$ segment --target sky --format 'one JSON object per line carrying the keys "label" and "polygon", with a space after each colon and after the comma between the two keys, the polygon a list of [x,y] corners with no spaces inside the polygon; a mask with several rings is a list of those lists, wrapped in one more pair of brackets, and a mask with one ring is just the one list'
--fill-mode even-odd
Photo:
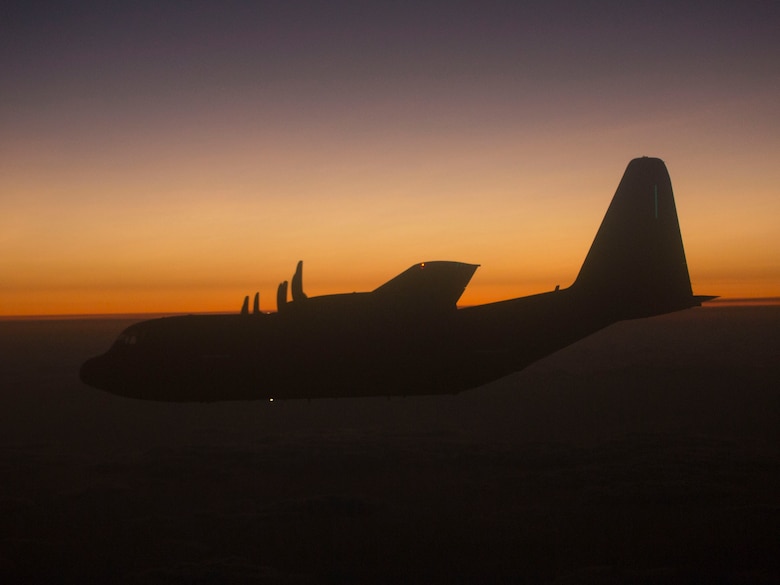
{"label": "sky", "polygon": [[276,285],[291,276],[298,260],[304,260],[304,288],[309,295],[371,290],[416,262],[452,259],[481,265],[460,303],[468,305],[522,296],[572,284],[629,159],[644,155],[664,158],[672,179],[694,293],[738,297],[780,297],[780,6],[775,2],[571,2],[237,2],[26,2],[4,8],[0,26],[0,315],[238,311],[244,296],[259,290],[262,310],[274,310]]}

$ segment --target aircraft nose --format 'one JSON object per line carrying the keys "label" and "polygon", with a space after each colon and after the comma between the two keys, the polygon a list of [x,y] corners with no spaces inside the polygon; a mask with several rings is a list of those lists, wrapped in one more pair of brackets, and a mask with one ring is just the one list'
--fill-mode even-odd
{"label": "aircraft nose", "polygon": [[103,389],[104,375],[103,376],[104,368],[100,357],[95,357],[90,359],[89,359],[80,366],[79,376],[82,382],[93,387]]}

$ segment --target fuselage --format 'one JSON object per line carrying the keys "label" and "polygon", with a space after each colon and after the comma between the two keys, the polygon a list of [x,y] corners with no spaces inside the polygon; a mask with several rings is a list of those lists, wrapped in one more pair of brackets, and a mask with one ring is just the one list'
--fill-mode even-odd
{"label": "fuselage", "polygon": [[259,313],[258,295],[251,315],[247,296],[240,315],[170,317],[139,323],[128,328],[106,354],[86,361],[80,372],[84,383],[121,395],[153,400],[194,401],[456,393],[498,379],[620,320],[652,316],[697,306],[709,297],[695,297],[692,292],[669,175],[661,159],[644,157],[630,161],[575,282],[569,288],[495,303],[458,309],[456,304],[478,265],[443,261],[418,263],[371,292],[309,298],[303,291],[300,261],[291,282],[292,301],[288,301],[288,282],[279,284],[276,313]]}
{"label": "fuselage", "polygon": [[607,312],[584,311],[571,288],[488,305],[440,311],[404,311],[358,296],[331,304],[291,307],[283,312],[236,315],[196,315],[162,318],[135,324],[123,332],[107,353],[87,361],[82,368],[81,378],[90,385],[128,397],[173,401],[201,401],[454,393],[478,386],[507,375],[615,321]]}

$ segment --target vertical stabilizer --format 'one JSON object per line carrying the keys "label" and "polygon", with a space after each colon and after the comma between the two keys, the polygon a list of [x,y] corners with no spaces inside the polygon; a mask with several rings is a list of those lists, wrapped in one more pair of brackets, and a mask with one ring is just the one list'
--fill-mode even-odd
{"label": "vertical stabilizer", "polygon": [[662,159],[644,157],[632,160],[627,168],[572,288],[579,293],[596,298],[620,318],[628,318],[654,315],[698,305],[700,300],[693,297],[669,174]]}

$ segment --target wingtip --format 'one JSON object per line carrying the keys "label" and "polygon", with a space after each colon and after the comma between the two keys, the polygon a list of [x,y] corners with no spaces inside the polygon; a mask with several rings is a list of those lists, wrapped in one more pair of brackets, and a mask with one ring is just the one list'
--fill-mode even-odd
{"label": "wingtip", "polygon": [[701,306],[701,304],[719,298],[719,295],[694,295],[693,299],[696,301],[696,306]]}

